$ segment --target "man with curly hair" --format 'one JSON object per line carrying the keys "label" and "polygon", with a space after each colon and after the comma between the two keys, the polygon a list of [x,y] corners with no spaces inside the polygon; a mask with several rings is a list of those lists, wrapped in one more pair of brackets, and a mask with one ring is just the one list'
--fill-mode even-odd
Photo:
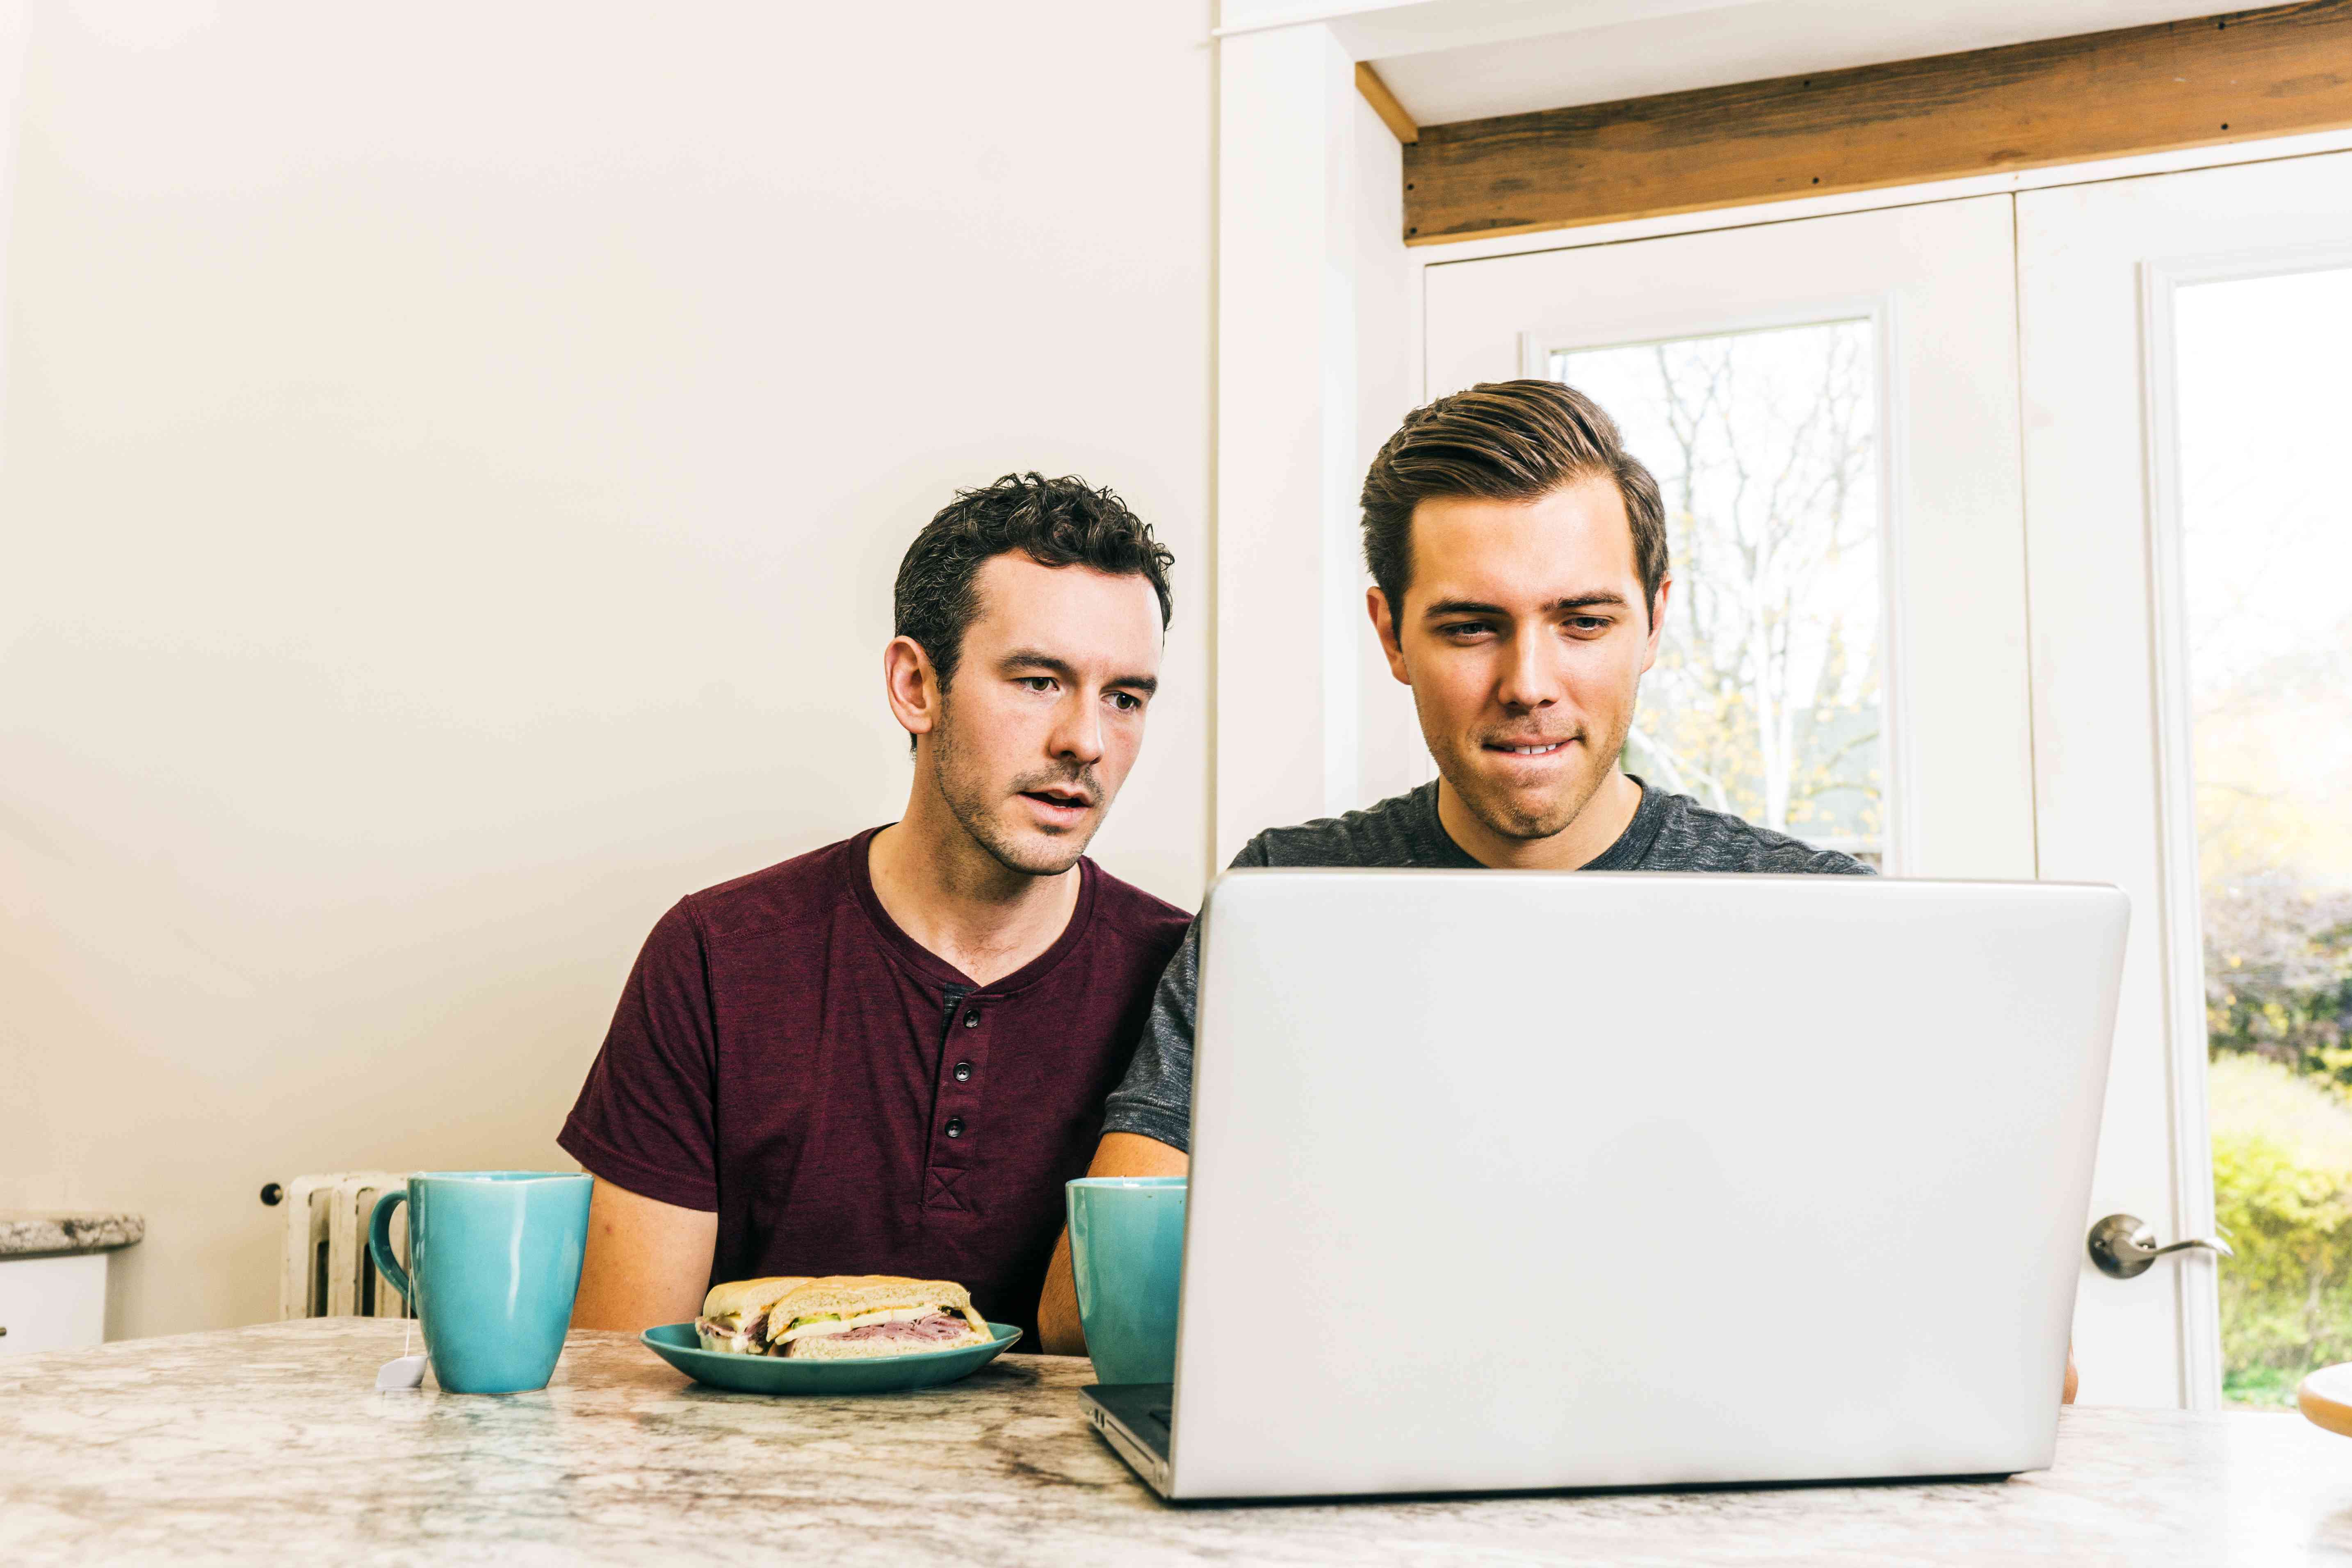
{"label": "man with curly hair", "polygon": [[1030,473],[961,493],[921,531],[900,564],[884,670],[886,700],[912,742],[914,780],[900,820],[685,898],[654,927],[560,1143],[597,1178],[575,1323],[624,1330],[693,1318],[713,1281],[772,1275],[893,1274],[961,1281],[986,1316],[1028,1328],[1062,1221],[1064,1182],[1083,1173],[1187,915],[1102,871],[1083,855],[1139,752],[1171,606],[1169,552],[1111,491]]}

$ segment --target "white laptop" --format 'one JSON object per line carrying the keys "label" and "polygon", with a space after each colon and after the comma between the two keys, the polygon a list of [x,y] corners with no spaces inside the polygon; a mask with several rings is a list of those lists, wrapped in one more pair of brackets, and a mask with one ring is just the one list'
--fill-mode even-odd
{"label": "white laptop", "polygon": [[1205,907],[1185,1257],[1174,1384],[1089,1389],[1089,1417],[1156,1490],[1179,1500],[2002,1475],[2051,1463],[2129,907],[2109,886],[1785,877],[1241,869],[1219,879]]}

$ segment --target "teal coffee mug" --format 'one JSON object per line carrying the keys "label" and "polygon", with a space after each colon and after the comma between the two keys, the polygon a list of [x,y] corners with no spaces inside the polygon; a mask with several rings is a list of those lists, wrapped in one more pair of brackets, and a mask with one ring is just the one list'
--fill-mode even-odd
{"label": "teal coffee mug", "polygon": [[[371,1216],[369,1246],[375,1265],[409,1302],[417,1316],[435,1377],[444,1391],[471,1394],[522,1393],[545,1387],[562,1353],[582,1269],[593,1181],[587,1174],[497,1171],[420,1173],[378,1200]],[[408,1204],[408,1269],[393,1257],[389,1226],[395,1208]]]}
{"label": "teal coffee mug", "polygon": [[1099,1383],[1109,1384],[1169,1383],[1173,1380],[1187,1193],[1185,1177],[1104,1177],[1075,1179],[1066,1185],[1074,1279],[1087,1348]]}

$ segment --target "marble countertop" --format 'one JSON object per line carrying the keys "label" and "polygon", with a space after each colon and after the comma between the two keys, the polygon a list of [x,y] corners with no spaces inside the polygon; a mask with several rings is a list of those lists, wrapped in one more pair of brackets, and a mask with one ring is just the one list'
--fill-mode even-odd
{"label": "marble countertop", "polygon": [[1008,1355],[961,1384],[901,1395],[795,1400],[726,1394],[687,1382],[624,1334],[576,1333],[550,1388],[510,1397],[373,1392],[373,1372],[403,1344],[399,1321],[330,1318],[0,1359],[0,1563],[624,1563],[1035,1564],[1574,1563],[1655,1564],[2119,1563],[2219,1565],[2352,1562],[2352,1447],[2290,1415],[2067,1411],[2053,1469],[1999,1482],[1804,1487],[1318,1504],[1167,1506],[1150,1494],[1084,1422],[1075,1391],[1091,1378],[1083,1360]]}
{"label": "marble countertop", "polygon": [[0,1258],[112,1250],[137,1243],[143,1238],[144,1218],[133,1214],[105,1212],[56,1212],[0,1209]]}

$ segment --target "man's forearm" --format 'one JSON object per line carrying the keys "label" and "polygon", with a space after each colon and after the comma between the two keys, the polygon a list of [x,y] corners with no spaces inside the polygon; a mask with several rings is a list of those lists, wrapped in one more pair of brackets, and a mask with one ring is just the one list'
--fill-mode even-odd
{"label": "man's forearm", "polygon": [[[1038,1306],[1039,1338],[1045,1354],[1086,1354],[1086,1346],[1072,1272],[1069,1236],[1066,1227],[1057,1242]],[[1171,1146],[1136,1134],[1115,1132],[1104,1136],[1087,1174],[1091,1177],[1185,1175],[1189,1170],[1189,1156]]]}
{"label": "man's forearm", "polygon": [[1066,1226],[1057,1240],[1039,1304],[1037,1321],[1043,1353],[1080,1355],[1087,1352],[1076,1298],[1070,1255],[1070,1241]]}

